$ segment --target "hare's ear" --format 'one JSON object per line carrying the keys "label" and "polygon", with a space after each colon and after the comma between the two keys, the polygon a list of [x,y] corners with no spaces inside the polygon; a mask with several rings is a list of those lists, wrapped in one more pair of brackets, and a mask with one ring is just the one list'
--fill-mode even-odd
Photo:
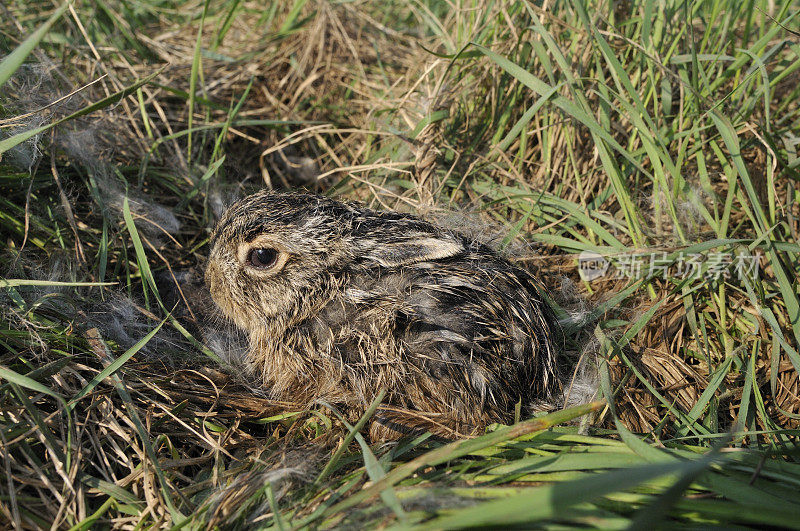
{"label": "hare's ear", "polygon": [[384,267],[396,267],[409,264],[442,259],[454,256],[464,251],[464,245],[454,237],[447,235],[436,235],[428,233],[424,233],[404,238],[400,241],[387,242],[383,241],[362,241],[362,251],[365,258],[375,262]]}

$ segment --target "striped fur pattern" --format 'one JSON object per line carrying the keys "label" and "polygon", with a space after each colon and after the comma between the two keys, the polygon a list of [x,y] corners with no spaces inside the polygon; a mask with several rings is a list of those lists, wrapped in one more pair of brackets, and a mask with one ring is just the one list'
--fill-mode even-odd
{"label": "striped fur pattern", "polygon": [[[205,280],[215,301],[224,314],[249,335],[248,361],[261,375],[266,388],[276,398],[309,404],[319,399],[347,407],[352,412],[363,411],[382,387],[387,390],[386,406],[414,412],[406,423],[413,426],[416,414],[446,429],[463,433],[493,422],[512,422],[517,402],[525,415],[554,401],[561,390],[552,333],[557,324],[535,278],[483,245],[411,215],[373,210],[311,194],[262,191],[237,202],[224,213],[213,233]],[[373,427],[373,436],[391,438],[391,431],[403,433],[402,415],[387,415],[383,427]],[[276,260],[267,268],[253,266],[250,260],[257,249],[267,249]]]}

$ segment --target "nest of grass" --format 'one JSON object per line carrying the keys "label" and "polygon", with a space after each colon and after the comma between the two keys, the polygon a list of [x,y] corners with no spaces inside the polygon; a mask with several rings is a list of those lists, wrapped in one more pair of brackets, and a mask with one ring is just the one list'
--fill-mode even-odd
{"label": "nest of grass", "polygon": [[[524,240],[510,252],[545,280],[574,330],[564,348],[599,364],[615,406],[597,415],[595,429],[614,428],[614,421],[655,441],[689,441],[701,445],[734,428],[745,433],[736,444],[779,444],[800,427],[800,387],[796,354],[797,249],[764,242],[795,242],[800,229],[795,166],[776,138],[797,133],[797,71],[781,63],[769,64],[777,83],[765,108],[752,90],[730,99],[745,66],[720,67],[701,95],[686,79],[685,62],[662,62],[657,50],[644,54],[624,24],[640,24],[641,8],[622,1],[613,11],[601,4],[587,26],[576,8],[484,5],[477,20],[469,9],[426,11],[421,7],[313,0],[266,9],[258,2],[212,3],[204,18],[202,5],[131,12],[123,5],[69,9],[55,39],[6,85],[0,139],[73,113],[156,72],[155,78],[115,105],[71,121],[3,154],[2,206],[6,277],[45,282],[114,282],[114,287],[21,286],[3,294],[0,454],[8,481],[0,485],[2,514],[13,527],[63,527],[104,517],[110,506],[90,507],[86,499],[114,499],[111,527],[171,526],[188,507],[198,511],[207,527],[280,522],[277,507],[326,471],[330,456],[354,448],[337,466],[335,488],[305,494],[294,518],[312,517],[335,497],[359,491],[367,480],[345,419],[323,407],[309,412],[267,398],[237,373],[242,368],[213,361],[237,348],[233,341],[213,349],[203,343],[209,322],[217,326],[202,288],[184,279],[201,277],[209,228],[226,203],[260,187],[305,188],[388,208],[441,217],[454,210],[465,213],[455,226],[499,233],[501,244]],[[578,276],[577,259],[581,249],[611,250],[613,254],[676,252],[716,239],[721,243],[697,252],[759,252],[758,278],[645,279],[605,278],[586,283]],[[4,6],[3,39],[13,47],[53,7],[46,3],[32,21],[36,6]],[[472,41],[558,88],[527,117],[540,98],[529,78],[466,42]],[[712,122],[710,108],[730,118],[740,152],[721,134],[687,126],[693,120]],[[604,59],[602,44],[621,58],[628,80],[646,80],[628,95],[613,62]],[[635,99],[660,86],[658,99],[641,104],[658,124],[643,123]],[[147,270],[181,290],[162,293],[147,281]],[[389,520],[393,511],[384,516],[349,515],[339,525]],[[142,346],[138,342],[168,315],[178,316]],[[557,104],[557,98],[577,102],[590,118]],[[653,148],[642,124],[666,135]],[[411,456],[430,449],[431,440],[412,443]],[[766,238],[762,218],[775,223],[777,235]],[[685,161],[678,172],[665,169],[665,159]],[[427,480],[443,472],[432,466],[419,473]],[[694,28],[698,35],[717,36],[711,26]],[[606,137],[589,127],[587,120],[604,127]],[[628,156],[607,148],[617,141]],[[121,357],[125,364],[104,374]],[[422,19],[441,29],[423,29]]]}

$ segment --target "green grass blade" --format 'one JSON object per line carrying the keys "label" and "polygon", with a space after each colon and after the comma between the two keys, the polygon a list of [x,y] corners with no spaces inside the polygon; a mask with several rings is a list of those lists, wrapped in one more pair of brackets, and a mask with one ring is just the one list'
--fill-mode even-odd
{"label": "green grass blade", "polygon": [[325,514],[336,514],[380,494],[383,490],[409,476],[421,467],[438,465],[481,449],[534,432],[544,430],[555,425],[577,418],[597,410],[606,405],[603,400],[553,413],[543,417],[528,420],[512,426],[503,427],[493,432],[477,438],[463,441],[457,441],[431,451],[413,460],[395,467],[379,481],[372,484],[369,488],[362,490],[330,508]]}
{"label": "green grass blade", "polygon": [[56,10],[47,21],[38,28],[18,46],[0,62],[0,88],[9,79],[10,79],[23,63],[27,56],[37,47],[39,43],[55,23],[72,3],[72,0],[69,0]]}
{"label": "green grass blade", "polygon": [[708,463],[704,461],[689,462],[644,465],[601,474],[579,480],[540,487],[510,498],[485,503],[458,511],[453,515],[434,519],[420,526],[420,530],[472,528],[486,526],[498,527],[529,524],[542,520],[567,516],[569,510],[573,507],[596,499],[608,494],[628,489],[657,478],[664,476],[704,469]]}
{"label": "green grass blade", "polygon": [[195,101],[197,97],[197,85],[198,79],[201,75],[202,61],[202,35],[210,0],[206,0],[203,5],[203,9],[197,33],[194,50],[190,74],[188,98],[188,119],[187,128],[188,132],[187,143],[187,160],[193,160],[192,151],[192,130],[194,117]]}
{"label": "green grass blade", "polygon": [[0,289],[23,286],[50,287],[100,287],[118,285],[114,282],[81,282],[59,281],[51,281],[24,279],[4,279],[0,278]]}
{"label": "green grass blade", "polygon": [[163,68],[156,72],[136,82],[132,85],[78,111],[58,120],[46,125],[22,132],[0,141],[0,154],[4,153],[16,146],[61,124],[96,111],[110,106],[131,94],[135,93],[137,89],[146,84],[160,74]]}
{"label": "green grass blade", "polygon": [[134,355],[146,345],[158,332],[166,321],[165,319],[146,335],[122,354],[121,356],[109,364],[88,383],[79,393],[72,398],[69,405],[70,409],[74,408],[75,403],[92,391],[101,382],[115,373]]}
{"label": "green grass blade", "polygon": [[0,366],[0,378],[1,378],[25,388],[44,394],[56,399],[60,403],[66,406],[66,402],[64,397],[38,382],[24,375],[22,375],[5,367]]}

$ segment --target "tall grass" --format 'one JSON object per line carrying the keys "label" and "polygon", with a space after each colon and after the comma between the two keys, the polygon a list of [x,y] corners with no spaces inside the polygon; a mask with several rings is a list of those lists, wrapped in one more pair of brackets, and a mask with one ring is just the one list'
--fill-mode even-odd
{"label": "tall grass", "polygon": [[[171,527],[321,528],[326,527],[456,528],[481,526],[641,528],[659,525],[799,527],[797,437],[800,418],[800,269],[798,168],[800,44],[797,3],[786,1],[493,2],[489,1],[347,2],[147,2],[10,3],[0,7],[0,230],[7,249],[0,259],[3,321],[0,337],[0,521],[18,528]],[[306,410],[267,399],[223,361],[232,346],[211,335],[201,289],[191,284],[207,252],[208,228],[226,200],[263,186],[302,187],[383,207],[430,213],[469,211],[460,228],[502,227],[501,247],[531,242],[535,252],[512,253],[548,282],[568,333],[564,349],[597,365],[599,401],[487,431],[478,438],[447,442],[424,435],[391,446],[369,441],[360,434],[379,402],[353,427],[332,405]],[[593,279],[579,276],[580,256],[606,259],[608,273]]]}

